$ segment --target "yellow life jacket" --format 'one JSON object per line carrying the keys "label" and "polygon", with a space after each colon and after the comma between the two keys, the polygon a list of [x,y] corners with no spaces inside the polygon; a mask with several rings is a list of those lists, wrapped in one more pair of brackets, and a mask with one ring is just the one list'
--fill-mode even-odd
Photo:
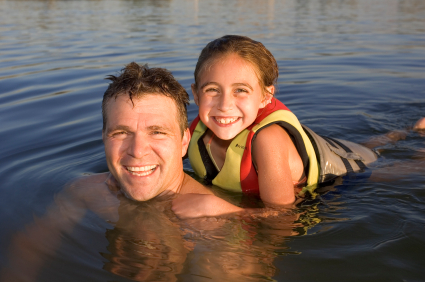
{"label": "yellow life jacket", "polygon": [[217,186],[231,191],[258,194],[259,190],[257,173],[252,161],[251,154],[252,142],[260,130],[272,124],[277,124],[284,128],[290,135],[302,160],[307,178],[307,186],[315,186],[319,180],[319,166],[317,157],[312,143],[295,115],[281,102],[274,98],[271,103],[264,108],[259,110],[257,117],[253,124],[238,134],[232,141],[227,150],[224,165],[219,173],[210,158],[203,142],[202,138],[208,128],[200,121],[199,116],[192,122],[190,129],[192,137],[189,145],[188,154],[191,165],[197,175]]}

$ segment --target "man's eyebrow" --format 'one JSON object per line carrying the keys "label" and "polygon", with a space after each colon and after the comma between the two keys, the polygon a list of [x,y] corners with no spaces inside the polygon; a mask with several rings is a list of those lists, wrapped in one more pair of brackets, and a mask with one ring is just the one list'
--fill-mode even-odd
{"label": "man's eyebrow", "polygon": [[116,131],[122,130],[127,131],[131,131],[130,127],[123,125],[118,125],[112,128],[108,128],[107,131],[107,132]]}
{"label": "man's eyebrow", "polygon": [[147,128],[148,130],[159,131],[172,131],[172,129],[166,126],[156,125],[151,125],[153,126],[148,126]]}

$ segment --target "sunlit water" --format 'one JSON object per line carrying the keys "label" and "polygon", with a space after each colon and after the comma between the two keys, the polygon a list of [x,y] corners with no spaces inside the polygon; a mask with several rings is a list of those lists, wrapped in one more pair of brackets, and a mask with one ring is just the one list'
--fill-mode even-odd
{"label": "sunlit water", "polygon": [[[276,56],[280,69],[277,97],[293,111],[302,122],[321,134],[361,142],[373,136],[410,126],[425,113],[425,4],[422,0],[278,1],[53,1],[0,1],[0,264],[2,268],[6,267],[13,249],[13,239],[41,218],[68,181],[83,175],[107,171],[101,138],[101,98],[107,86],[104,76],[115,73],[131,61],[169,69],[189,92],[193,78],[193,72],[199,52],[206,43],[225,34],[243,34],[260,41]],[[423,154],[419,151],[425,147],[425,138],[411,131],[405,140],[384,146],[381,157],[371,170],[396,166],[402,179],[386,175],[376,182],[366,176],[371,172],[344,177],[316,198],[299,207],[300,216],[289,214],[241,220],[237,218],[215,219],[181,222],[168,212],[158,213],[153,204],[137,204],[121,198],[119,220],[106,222],[90,212],[72,231],[62,233],[60,246],[54,253],[48,252],[50,242],[43,238],[32,238],[42,262],[35,281],[288,281],[423,281],[425,276],[425,183]],[[188,112],[190,121],[197,115],[197,107],[192,103]],[[401,171],[406,167],[414,171],[409,176]],[[185,170],[190,173],[190,165],[185,160]]]}

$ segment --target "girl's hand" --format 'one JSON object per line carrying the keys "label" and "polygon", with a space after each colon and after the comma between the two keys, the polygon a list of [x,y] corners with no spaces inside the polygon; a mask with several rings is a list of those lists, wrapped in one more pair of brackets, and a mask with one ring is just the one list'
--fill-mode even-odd
{"label": "girl's hand", "polygon": [[217,216],[225,214],[234,213],[243,211],[243,209],[233,205],[222,199],[214,195],[208,194],[196,194],[191,193],[187,194],[182,194],[172,201],[172,211],[180,218],[192,218],[212,216]]}

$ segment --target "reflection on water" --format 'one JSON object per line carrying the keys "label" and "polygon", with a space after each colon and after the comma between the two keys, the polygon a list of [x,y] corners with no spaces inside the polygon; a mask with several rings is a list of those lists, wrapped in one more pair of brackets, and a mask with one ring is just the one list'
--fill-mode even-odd
{"label": "reflection on water", "polygon": [[107,252],[101,252],[102,256],[107,260],[103,268],[108,271],[117,275],[129,278],[136,281],[176,281],[176,275],[182,271],[187,254],[190,250],[191,244],[183,239],[183,232],[156,208],[150,205],[140,205],[124,200],[119,207],[119,219],[112,230],[107,230],[105,235],[109,243],[107,247]]}
{"label": "reflection on water", "polygon": [[[199,52],[206,43],[224,34],[244,34],[261,41],[276,56],[280,69],[277,96],[307,125],[320,134],[360,142],[391,130],[405,128],[425,114],[424,60],[425,2],[421,0],[348,0],[306,1],[302,0],[232,1],[215,0],[107,1],[22,1],[0,0],[0,193],[0,266],[10,262],[10,244],[46,216],[66,183],[78,176],[106,171],[101,134],[100,102],[107,83],[103,78],[132,61],[170,69],[188,91],[193,80],[193,72]],[[424,137],[411,131],[405,140],[381,148],[381,159],[371,168],[372,178],[361,175],[347,176],[330,186],[324,187],[317,197],[306,202],[293,214],[281,213],[267,217],[211,219],[183,222],[153,205],[135,204],[125,200],[120,201],[119,217],[106,220],[92,211],[86,213],[74,228],[61,234],[56,252],[50,252],[53,242],[35,236],[30,244],[43,261],[38,276],[32,278],[39,281],[127,281],[131,280],[202,281],[220,280],[249,281],[338,281],[342,278],[354,281],[420,281],[424,275],[422,259],[425,246],[423,237],[425,185],[423,159]],[[242,205],[254,205],[235,195],[224,194],[231,200]],[[197,115],[197,107],[193,104],[188,107],[189,121]],[[190,172],[190,164],[185,160],[185,169]]]}
{"label": "reflection on water", "polygon": [[157,207],[124,202],[120,205],[120,218],[113,229],[105,231],[108,242],[107,251],[101,255],[107,259],[103,268],[115,274],[137,281],[174,281],[178,278],[190,281],[203,281],[207,279],[215,281],[268,281],[274,275],[276,270],[273,262],[278,253],[279,255],[295,253],[286,246],[289,237],[296,235],[294,227],[308,228],[304,224],[296,223],[301,215],[296,213],[288,214],[283,213],[265,218],[224,218],[218,219],[212,218],[194,219],[181,222],[173,216],[167,217],[158,211]]}

